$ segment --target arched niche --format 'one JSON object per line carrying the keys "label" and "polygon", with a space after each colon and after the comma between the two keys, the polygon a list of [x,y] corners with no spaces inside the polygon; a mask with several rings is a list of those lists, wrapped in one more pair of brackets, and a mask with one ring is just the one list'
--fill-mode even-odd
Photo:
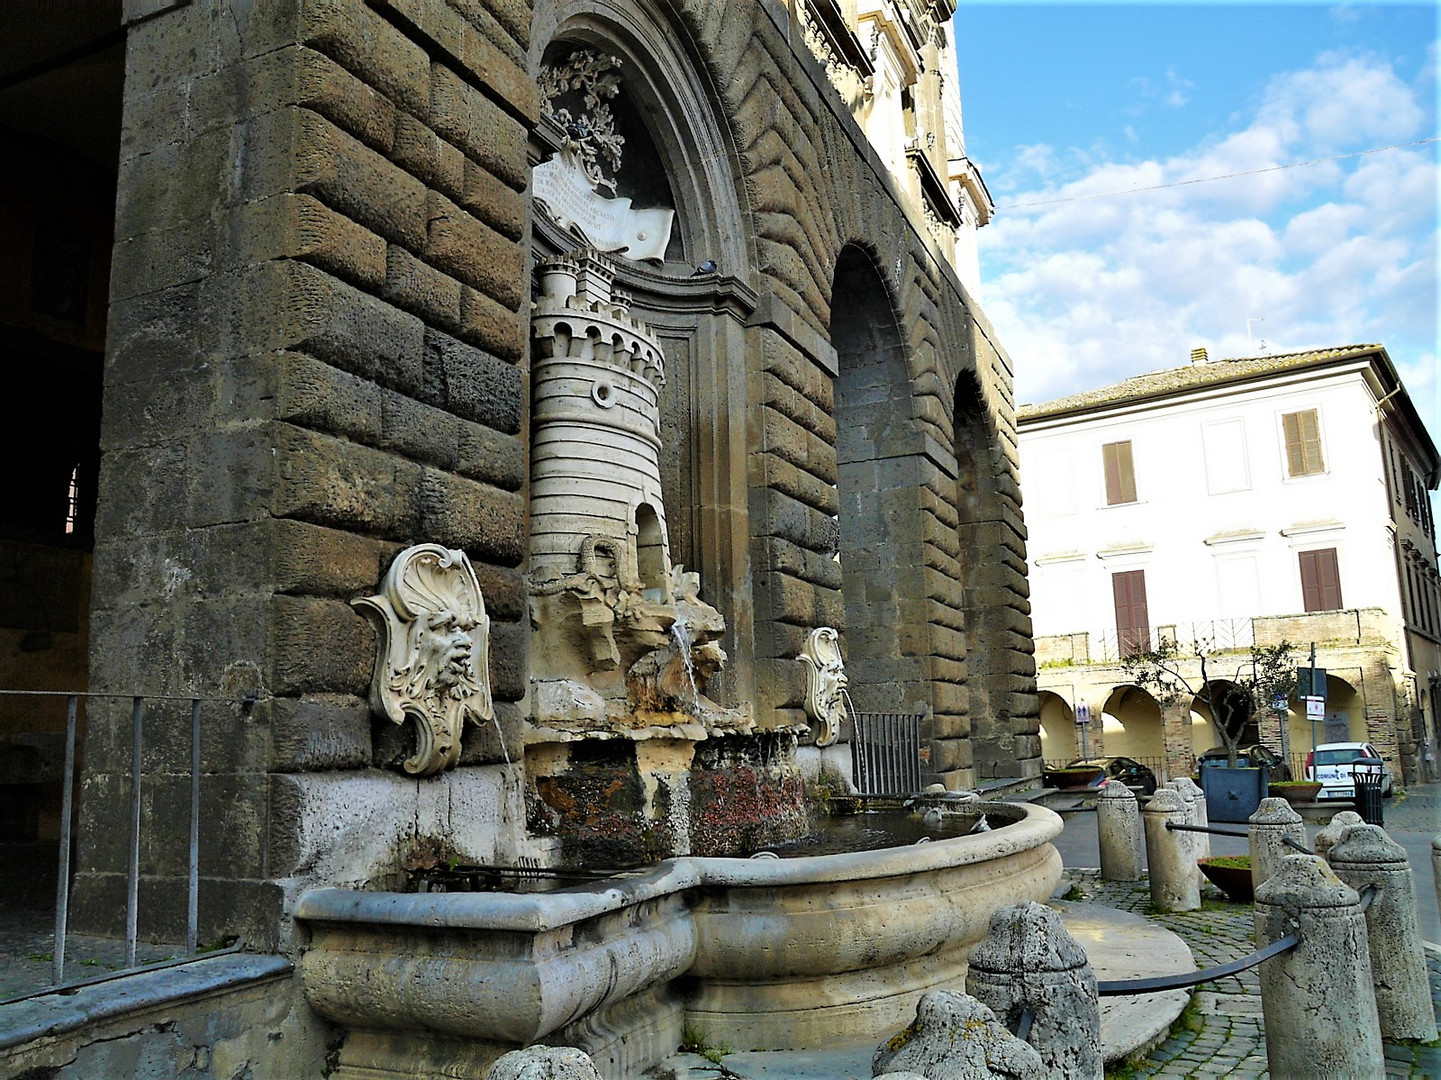
{"label": "arched niche", "polygon": [[[754,243],[748,231],[737,153],[720,115],[707,72],[692,54],[668,4],[646,0],[539,0],[535,7],[529,61],[531,73],[539,78],[542,63],[565,50],[583,48],[617,58],[625,121],[646,168],[662,175],[617,180],[617,193],[634,198],[636,206],[668,201],[675,214],[671,240],[661,260],[638,260],[615,254],[615,289],[630,298],[630,313],[648,323],[665,352],[665,383],[660,400],[661,421],[659,461],[670,562],[700,573],[702,597],[723,612],[728,627],[721,643],[731,660],[710,685],[711,696],[724,703],[742,703],[754,698],[754,621],[749,593],[749,522],[747,509],[746,430],[747,321],[756,304]],[[533,246],[536,257],[558,254],[584,244],[537,204],[533,217]],[[545,162],[560,151],[566,133],[543,115],[532,148],[533,163]]]}
{"label": "arched niche", "polygon": [[845,614],[844,640],[851,695],[860,711],[923,712],[922,743],[933,776],[953,785],[968,781],[970,763],[965,727],[964,644],[954,597],[945,597],[946,581],[927,545],[935,522],[930,505],[952,482],[949,462],[939,461],[919,426],[906,341],[894,302],[872,252],[856,243],[841,249],[832,283],[829,335],[836,353],[835,408],[838,503],[837,540]]}

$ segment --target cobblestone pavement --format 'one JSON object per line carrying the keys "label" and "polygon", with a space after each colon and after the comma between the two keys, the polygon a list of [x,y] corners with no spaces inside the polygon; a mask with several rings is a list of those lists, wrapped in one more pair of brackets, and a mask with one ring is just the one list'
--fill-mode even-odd
{"label": "cobblestone pavement", "polygon": [[[1193,1004],[1169,1037],[1128,1072],[1118,1071],[1118,1075],[1166,1078],[1205,1077],[1268,1077],[1259,977],[1255,968],[1199,987],[1193,998]],[[1203,890],[1203,908],[1197,911],[1165,914],[1152,912],[1147,882],[1102,882],[1097,869],[1067,869],[1067,879],[1082,895],[1069,897],[1134,912],[1166,927],[1188,943],[1200,967],[1209,967],[1242,957],[1255,950],[1251,904],[1233,904],[1208,884]],[[1441,1078],[1441,1047],[1386,1044],[1386,1078],[1419,1077]],[[1441,953],[1427,950],[1433,1000],[1441,1011]]]}

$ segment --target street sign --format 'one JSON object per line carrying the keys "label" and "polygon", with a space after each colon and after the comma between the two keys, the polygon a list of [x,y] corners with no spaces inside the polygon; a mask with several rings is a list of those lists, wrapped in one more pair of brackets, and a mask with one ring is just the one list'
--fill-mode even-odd
{"label": "street sign", "polygon": [[1306,697],[1306,710],[1307,718],[1311,720],[1324,720],[1326,713],[1325,706],[1326,702],[1324,697],[1312,696]]}
{"label": "street sign", "polygon": [[1089,706],[1085,703],[1081,703],[1076,706],[1075,713],[1075,724],[1078,726],[1084,726],[1089,725],[1091,719]]}
{"label": "street sign", "polygon": [[1284,694],[1277,694],[1273,697],[1272,706],[1273,710],[1278,713],[1286,713],[1288,710],[1288,701]]}
{"label": "street sign", "polygon": [[[1297,671],[1297,697],[1308,698],[1314,696],[1324,699],[1326,695],[1326,669],[1306,667],[1299,667]],[[1312,674],[1314,670],[1314,692]]]}

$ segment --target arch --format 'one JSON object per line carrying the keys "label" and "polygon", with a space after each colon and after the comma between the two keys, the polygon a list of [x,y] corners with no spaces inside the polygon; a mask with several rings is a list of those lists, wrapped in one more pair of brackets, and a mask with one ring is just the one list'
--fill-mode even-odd
{"label": "arch", "polygon": [[911,426],[910,386],[899,323],[883,280],[869,252],[849,244],[837,260],[832,292],[830,338],[837,353],[835,404],[838,513],[835,543],[844,599],[847,660],[856,707],[863,711],[900,711],[920,678],[915,656],[908,663],[899,636],[904,598],[903,568],[921,565],[904,529],[904,481],[884,455],[887,443],[894,445]]}
{"label": "arch", "polygon": [[1049,765],[1063,765],[1077,759],[1080,754],[1076,730],[1074,709],[1060,695],[1050,691],[1041,691],[1038,695],[1039,737],[1042,745],[1041,758]]}
{"label": "arch", "polygon": [[705,259],[716,261],[718,272],[751,282],[756,264],[743,213],[744,189],[733,141],[716,105],[718,99],[704,66],[694,61],[681,33],[673,24],[667,6],[647,0],[541,0],[535,5],[529,61],[531,75],[536,75],[547,50],[558,41],[595,46],[622,60],[625,92],[643,118],[670,184],[681,242],[676,258],[667,258],[666,272],[684,276]]}
{"label": "arch", "polygon": [[1160,775],[1166,759],[1165,744],[1161,706],[1151,694],[1136,685],[1125,684],[1115,687],[1103,706],[1103,729],[1107,754],[1133,758],[1151,767]]}
{"label": "arch", "polygon": [[975,373],[967,370],[956,378],[953,403],[953,447],[955,456],[958,565],[961,577],[963,614],[968,638],[967,665],[973,748],[978,776],[987,778],[1017,774],[1018,761],[1039,752],[1025,737],[1036,730],[1030,697],[1014,693],[1014,675],[1026,663],[1024,642],[1009,624],[1012,568],[996,552],[1022,549],[1000,494],[1002,465],[993,417]]}
{"label": "arch", "polygon": [[[614,288],[627,299],[631,316],[645,323],[663,349],[665,382],[660,394],[659,466],[668,564],[699,572],[702,596],[721,610],[727,626],[721,645],[730,660],[711,682],[707,693],[718,701],[737,704],[755,700],[755,617],[753,600],[740,583],[751,581],[747,451],[747,321],[757,302],[753,286],[759,275],[739,158],[714,86],[674,8],[661,0],[536,0],[528,62],[534,77],[551,48],[562,43],[601,51],[621,59],[622,91],[646,133],[675,209],[674,239],[660,263],[615,258]],[[541,212],[533,214],[532,243],[537,256],[561,254],[580,243]],[[535,132],[540,161],[559,150],[562,133],[547,120]],[[714,261],[714,273],[695,274],[696,267]]]}

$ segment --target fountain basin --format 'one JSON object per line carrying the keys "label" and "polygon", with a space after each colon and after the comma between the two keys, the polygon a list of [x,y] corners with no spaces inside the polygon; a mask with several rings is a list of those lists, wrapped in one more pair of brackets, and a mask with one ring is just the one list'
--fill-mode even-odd
{"label": "fountain basin", "polygon": [[1001,829],[913,846],[788,859],[674,858],[644,871],[546,893],[401,894],[330,888],[302,893],[294,914],[311,932],[310,946],[297,962],[307,1000],[322,1015],[352,1031],[423,1032],[486,1043],[500,1052],[541,1040],[578,1046],[596,1058],[606,1076],[634,1076],[674,1050],[683,1024],[713,1044],[739,1049],[809,1049],[847,1038],[883,1037],[906,1025],[925,990],[963,981],[969,949],[986,934],[992,911],[1026,899],[1045,900],[1061,879],[1061,859],[1050,841],[1061,831],[1061,819],[1043,807],[990,803],[986,812]]}

